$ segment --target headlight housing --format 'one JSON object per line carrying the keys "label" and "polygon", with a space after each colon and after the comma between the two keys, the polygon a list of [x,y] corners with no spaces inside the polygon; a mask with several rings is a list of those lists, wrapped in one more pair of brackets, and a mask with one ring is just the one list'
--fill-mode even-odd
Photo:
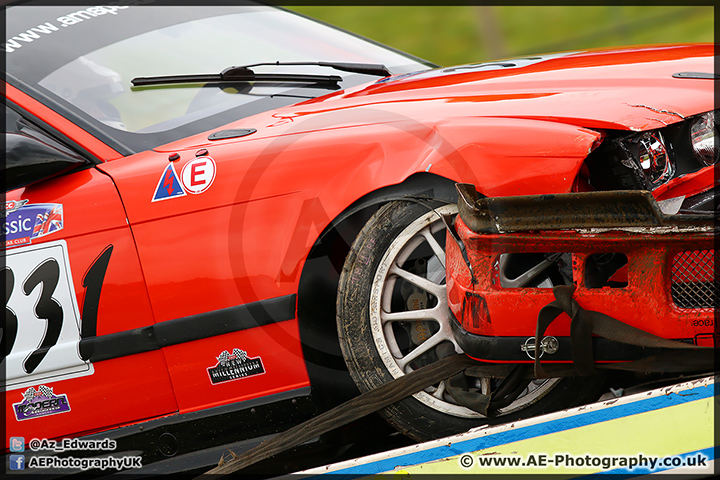
{"label": "headlight housing", "polygon": [[708,166],[716,164],[720,156],[720,149],[718,149],[718,132],[715,120],[715,112],[709,112],[698,117],[692,122],[690,130],[690,140],[693,152],[695,156],[703,165]]}
{"label": "headlight housing", "polygon": [[719,111],[715,110],[686,117],[682,120],[658,129],[639,132],[632,132],[616,130],[605,130],[601,144],[591,150],[580,173],[579,178],[585,181],[590,190],[630,190],[637,189],[654,190],[678,177],[720,164],[720,134],[717,121]]}
{"label": "headlight housing", "polygon": [[675,172],[675,163],[671,161],[662,134],[658,131],[645,133],[638,141],[638,159],[644,174],[653,189],[665,183],[672,178]]}

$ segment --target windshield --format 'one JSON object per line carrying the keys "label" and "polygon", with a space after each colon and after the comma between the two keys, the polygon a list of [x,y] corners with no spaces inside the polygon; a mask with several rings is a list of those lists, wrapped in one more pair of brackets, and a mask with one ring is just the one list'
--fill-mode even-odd
{"label": "windshield", "polygon": [[[394,74],[428,69],[427,65],[416,59],[286,11],[258,6],[230,7],[23,7],[10,8],[7,17],[7,69],[10,82],[76,120],[93,124],[109,144],[124,153],[133,153],[223,125],[236,119],[330,93],[329,87],[283,84],[191,84],[132,87],[131,79],[142,76],[218,73],[230,66],[267,62],[349,62],[383,64]],[[273,72],[341,75],[340,87],[344,88],[375,80],[372,76],[343,72],[317,66],[255,67],[254,72]]]}

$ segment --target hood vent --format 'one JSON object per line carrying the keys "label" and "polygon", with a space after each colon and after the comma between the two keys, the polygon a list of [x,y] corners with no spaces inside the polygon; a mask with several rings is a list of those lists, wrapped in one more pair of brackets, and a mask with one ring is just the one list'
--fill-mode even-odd
{"label": "hood vent", "polygon": [[243,137],[254,133],[258,130],[254,129],[230,129],[218,131],[213,133],[208,136],[208,140],[218,140],[234,138]]}

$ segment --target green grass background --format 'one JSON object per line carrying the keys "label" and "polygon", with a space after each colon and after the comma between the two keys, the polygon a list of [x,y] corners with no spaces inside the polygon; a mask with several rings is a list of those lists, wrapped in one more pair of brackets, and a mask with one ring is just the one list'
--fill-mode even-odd
{"label": "green grass background", "polygon": [[297,6],[290,9],[337,26],[443,66],[499,59],[508,57],[610,46],[694,42],[714,42],[714,6],[507,6],[484,6]]}

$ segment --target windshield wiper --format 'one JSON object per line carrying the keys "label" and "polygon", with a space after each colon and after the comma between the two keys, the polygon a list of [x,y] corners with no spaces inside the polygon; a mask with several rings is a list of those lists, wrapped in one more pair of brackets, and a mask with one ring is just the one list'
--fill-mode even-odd
{"label": "windshield wiper", "polygon": [[357,73],[385,77],[393,74],[382,64],[375,64],[344,62],[281,62],[276,62],[251,64],[243,67],[248,68],[259,66],[318,66],[331,68],[352,73]]}
{"label": "windshield wiper", "polygon": [[342,77],[335,75],[280,74],[276,73],[256,73],[245,67],[230,67],[217,74],[192,74],[148,77],[137,77],[131,80],[134,87],[184,83],[228,83],[251,82],[288,83],[293,83],[315,85],[330,87],[337,87],[338,82],[342,81]]}
{"label": "windshield wiper", "polygon": [[260,63],[242,66],[232,66],[217,74],[196,74],[144,77],[136,77],[131,80],[133,86],[145,86],[184,83],[193,83],[226,82],[230,83],[243,82],[299,83],[331,87],[336,86],[343,78],[336,75],[320,75],[273,73],[255,73],[249,68],[260,66],[320,66],[348,72],[387,77],[391,74],[384,65],[376,64],[325,62],[275,62],[273,63]]}

